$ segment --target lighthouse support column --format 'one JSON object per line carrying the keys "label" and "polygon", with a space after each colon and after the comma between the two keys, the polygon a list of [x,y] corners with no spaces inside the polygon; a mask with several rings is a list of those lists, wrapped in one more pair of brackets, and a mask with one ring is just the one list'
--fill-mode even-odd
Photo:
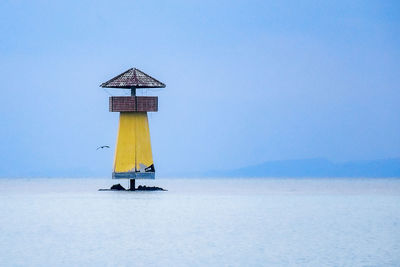
{"label": "lighthouse support column", "polygon": [[135,190],[135,179],[130,179],[130,189],[128,190],[133,191]]}

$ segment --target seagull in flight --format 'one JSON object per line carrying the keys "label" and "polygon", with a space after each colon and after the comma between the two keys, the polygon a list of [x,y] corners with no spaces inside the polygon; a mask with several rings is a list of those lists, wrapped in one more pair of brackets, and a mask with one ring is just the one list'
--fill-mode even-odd
{"label": "seagull in flight", "polygon": [[111,148],[107,145],[103,145],[105,146],[101,146],[96,149],[97,150],[105,148]]}

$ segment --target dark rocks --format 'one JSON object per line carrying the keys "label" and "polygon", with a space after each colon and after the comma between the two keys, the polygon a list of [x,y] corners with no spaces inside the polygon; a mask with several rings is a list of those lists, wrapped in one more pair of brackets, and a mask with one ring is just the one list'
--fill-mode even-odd
{"label": "dark rocks", "polygon": [[111,189],[112,190],[121,190],[125,191],[126,189],[120,184],[116,184],[112,186]]}
{"label": "dark rocks", "polygon": [[164,189],[159,187],[152,186],[150,187],[139,185],[137,189],[134,191],[168,191]]}
{"label": "dark rocks", "polygon": [[99,191],[168,191],[164,189],[159,187],[151,186],[144,186],[140,185],[136,188],[132,190],[133,189],[126,189],[120,184],[115,184],[109,189],[99,189]]}

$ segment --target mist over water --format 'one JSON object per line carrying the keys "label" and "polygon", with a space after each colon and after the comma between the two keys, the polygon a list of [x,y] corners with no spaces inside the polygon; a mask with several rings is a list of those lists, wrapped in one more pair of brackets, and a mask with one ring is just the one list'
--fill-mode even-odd
{"label": "mist over water", "polygon": [[0,179],[0,266],[22,265],[27,266],[167,266],[195,266],[199,265],[222,266],[300,265],[305,266],[391,266],[400,264],[400,179],[209,179],[159,179],[145,184],[165,187],[169,192],[97,192],[98,188],[109,188],[115,181],[105,179]]}

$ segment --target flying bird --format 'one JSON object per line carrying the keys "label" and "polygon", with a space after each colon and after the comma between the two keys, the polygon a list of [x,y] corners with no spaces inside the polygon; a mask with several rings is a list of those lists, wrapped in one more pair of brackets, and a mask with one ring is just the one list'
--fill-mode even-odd
{"label": "flying bird", "polygon": [[96,149],[96,150],[106,148],[111,148],[107,145],[103,145],[105,146],[101,146]]}

